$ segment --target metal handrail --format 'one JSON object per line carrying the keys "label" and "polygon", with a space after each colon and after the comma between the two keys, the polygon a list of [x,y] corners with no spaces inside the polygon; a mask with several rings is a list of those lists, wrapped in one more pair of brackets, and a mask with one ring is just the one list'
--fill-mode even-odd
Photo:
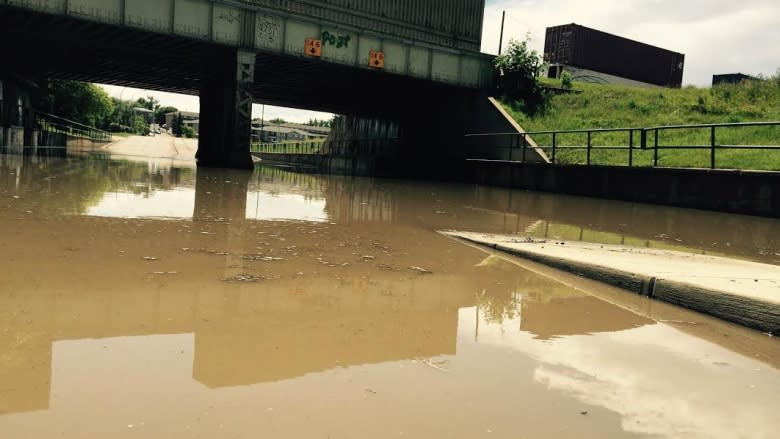
{"label": "metal handrail", "polygon": [[661,126],[646,128],[644,129],[648,131],[658,129],[688,129],[709,128],[713,127],[717,128],[722,127],[741,127],[764,126],[776,126],[780,125],[780,121],[766,121],[762,122],[749,122],[729,123],[707,124],[679,125]]}
{"label": "metal handrail", "polygon": [[[595,150],[613,150],[618,151],[625,150],[629,151],[628,166],[634,166],[634,150],[653,150],[653,157],[652,166],[657,168],[659,161],[659,151],[664,149],[675,150],[710,150],[710,169],[716,169],[716,150],[738,149],[743,151],[752,150],[780,150],[780,143],[776,145],[718,145],[716,133],[717,128],[738,128],[772,126],[780,126],[780,121],[764,122],[725,123],[690,125],[681,125],[661,126],[646,128],[603,128],[572,130],[544,131],[537,131],[506,133],[466,134],[465,138],[481,138],[490,137],[495,138],[509,136],[510,144],[497,149],[509,149],[509,161],[526,162],[528,148],[552,149],[551,162],[556,164],[556,154],[558,150],[587,150],[586,165],[591,165],[591,152]],[[660,144],[660,135],[663,131],[678,130],[684,129],[709,130],[710,142],[706,145],[674,145],[664,146]],[[597,146],[593,144],[593,134],[602,133],[617,133],[623,132],[627,135],[628,144],[616,146]],[[558,145],[558,136],[571,134],[587,134],[587,143],[581,146],[575,145]],[[552,135],[552,145],[529,145],[529,137],[537,135]],[[513,150],[522,147],[522,160],[513,160]],[[652,144],[648,141],[649,134],[652,135]],[[641,138],[636,143],[637,132]]]}
{"label": "metal handrail", "polygon": [[495,133],[467,134],[464,137],[487,137],[494,136],[517,135],[530,135],[553,134],[568,134],[604,132],[617,132],[633,130],[634,131],[638,131],[642,128],[598,128],[596,129],[566,130],[548,131],[540,131],[517,133],[519,132]]}
{"label": "metal handrail", "polygon": [[380,138],[360,138],[362,139],[316,141],[299,142],[291,143],[275,143],[253,144],[251,151],[257,153],[302,154],[339,157],[361,155],[374,155],[382,153],[397,153],[400,142],[397,138],[384,139]]}
{"label": "metal handrail", "polygon": [[110,141],[112,137],[111,133],[77,122],[58,116],[43,112],[38,111],[36,114],[36,121],[39,128],[43,131],[59,133],[88,138],[92,140],[106,141]]}

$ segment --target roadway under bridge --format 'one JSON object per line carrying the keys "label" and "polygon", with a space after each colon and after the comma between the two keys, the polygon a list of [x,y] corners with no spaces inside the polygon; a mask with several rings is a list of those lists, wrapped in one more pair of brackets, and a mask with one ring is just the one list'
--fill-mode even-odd
{"label": "roadway under bridge", "polygon": [[201,132],[198,163],[207,166],[250,167],[251,104],[255,102],[338,113],[357,117],[387,120],[399,124],[409,149],[427,150],[447,137],[456,138],[481,129],[469,123],[470,114],[478,110],[493,82],[492,57],[479,53],[485,0],[429,1],[407,6],[380,5],[376,2],[245,0],[0,0],[0,72],[32,79],[69,79],[201,96]]}

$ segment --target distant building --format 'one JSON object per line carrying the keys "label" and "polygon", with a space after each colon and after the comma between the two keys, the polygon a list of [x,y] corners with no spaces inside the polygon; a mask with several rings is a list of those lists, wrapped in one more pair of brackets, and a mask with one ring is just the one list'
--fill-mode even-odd
{"label": "distant building", "polygon": [[301,130],[289,128],[279,125],[268,125],[264,126],[253,126],[253,137],[261,142],[266,143],[297,142],[328,138],[327,135],[317,134],[312,133]]}
{"label": "distant building", "polygon": [[255,139],[265,143],[270,143],[306,141],[321,139],[323,140],[327,138],[331,130],[329,127],[319,127],[293,123],[275,124],[266,124],[261,119],[253,121],[252,135]]}
{"label": "distant building", "polygon": [[137,107],[133,108],[134,113],[135,113],[143,117],[146,123],[152,123],[154,120],[154,111],[144,108],[140,107]]}
{"label": "distant building", "polygon": [[575,81],[646,86],[681,87],[683,76],[685,55],[575,24],[569,24],[547,28],[544,53],[544,61],[550,66],[546,76],[559,79],[564,72],[569,72]]}
{"label": "distant building", "polygon": [[740,73],[734,73],[732,74],[725,74],[713,75],[713,79],[712,84],[713,86],[721,84],[737,84],[749,80],[759,80],[759,78],[752,76]]}
{"label": "distant building", "polygon": [[326,136],[330,134],[331,130],[331,127],[313,126],[303,124],[293,123],[285,123],[280,125],[283,127],[300,130],[308,133],[314,135],[322,135]]}
{"label": "distant building", "polygon": [[196,134],[199,134],[199,113],[193,112],[180,111],[178,112],[167,113],[165,116],[165,125],[168,130],[172,129],[175,116],[177,118],[181,114],[184,125],[190,126],[195,130]]}

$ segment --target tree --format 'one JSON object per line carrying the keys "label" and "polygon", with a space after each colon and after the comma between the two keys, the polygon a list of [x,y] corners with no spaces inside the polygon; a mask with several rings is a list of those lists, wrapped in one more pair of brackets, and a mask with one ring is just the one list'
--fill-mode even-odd
{"label": "tree", "polygon": [[506,51],[495,59],[495,66],[498,77],[498,90],[501,95],[510,100],[517,102],[523,111],[528,114],[533,114],[545,110],[547,103],[547,98],[538,80],[543,65],[542,58],[537,51],[533,50],[529,47],[529,38],[523,41],[511,40]]}
{"label": "tree", "polygon": [[172,113],[177,113],[178,109],[174,107],[170,106],[165,106],[161,107],[157,106],[159,107],[155,110],[155,121],[158,125],[163,126],[166,122],[166,115]]}
{"label": "tree", "polygon": [[147,98],[139,98],[136,103],[138,107],[144,108],[151,111],[156,111],[159,107],[159,101],[152,96],[147,96]]}
{"label": "tree", "polygon": [[145,119],[143,116],[137,115],[133,117],[133,123],[132,127],[135,134],[144,135],[148,133],[149,129]]}
{"label": "tree", "polygon": [[63,80],[53,80],[49,82],[48,104],[49,110],[57,116],[72,120],[79,123],[100,128],[108,128],[107,119],[114,110],[114,103],[107,93],[101,88],[93,84],[83,82]]}
{"label": "tree", "polygon": [[281,118],[277,118],[270,121],[272,124],[281,125],[286,123],[287,122],[283,119]]}
{"label": "tree", "polygon": [[173,116],[173,120],[171,130],[176,137],[181,137],[184,132],[184,116],[182,116],[180,112]]}
{"label": "tree", "polygon": [[570,72],[566,71],[564,71],[561,75],[561,82],[562,88],[567,89],[571,89],[573,85],[573,76]]}
{"label": "tree", "polygon": [[134,103],[130,101],[124,101],[116,98],[112,98],[113,111],[104,118],[103,126],[111,131],[118,131],[125,132],[132,131],[132,126],[134,123],[135,112],[133,111]]}

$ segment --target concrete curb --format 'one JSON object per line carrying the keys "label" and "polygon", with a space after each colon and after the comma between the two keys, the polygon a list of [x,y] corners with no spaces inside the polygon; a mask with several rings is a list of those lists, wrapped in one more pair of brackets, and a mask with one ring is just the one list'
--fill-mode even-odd
{"label": "concrete curb", "polygon": [[780,305],[753,298],[746,297],[669,280],[659,279],[656,283],[651,297],[672,304],[684,307],[770,334],[780,334]]}
{"label": "concrete curb", "polygon": [[494,244],[450,233],[444,234],[462,241],[489,248],[587,278],[598,281],[644,296],[706,314],[753,329],[773,335],[780,334],[780,305],[754,298],[741,296],[734,294],[675,281],[667,280],[583,262],[537,254],[498,244]]}
{"label": "concrete curb", "polygon": [[458,236],[454,237],[481,246],[507,253],[548,266],[608,284],[641,295],[650,296],[655,279],[650,277],[601,266],[573,261],[565,259],[541,255],[512,248],[498,244],[490,245],[480,241]]}

